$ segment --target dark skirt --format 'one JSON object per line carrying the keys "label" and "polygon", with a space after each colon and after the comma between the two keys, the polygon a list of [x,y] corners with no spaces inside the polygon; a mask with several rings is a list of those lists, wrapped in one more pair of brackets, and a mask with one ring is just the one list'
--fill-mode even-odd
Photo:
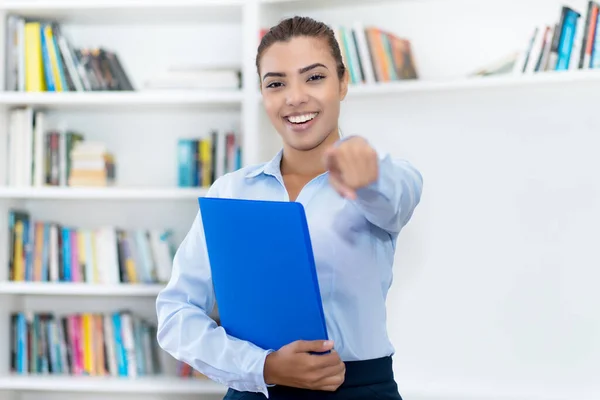
{"label": "dark skirt", "polygon": [[[402,400],[393,376],[392,357],[385,357],[371,360],[346,362],[345,382],[334,392],[324,391],[317,391],[280,386],[276,386],[268,388],[270,400],[301,400],[305,399],[318,400],[361,400],[366,399],[379,400]],[[262,393],[248,392],[240,392],[229,388],[223,400],[252,400],[267,399]]]}

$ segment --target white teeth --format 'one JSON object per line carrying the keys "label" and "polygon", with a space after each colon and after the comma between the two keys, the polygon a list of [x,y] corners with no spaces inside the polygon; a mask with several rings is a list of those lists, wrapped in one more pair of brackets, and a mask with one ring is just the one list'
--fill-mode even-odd
{"label": "white teeth", "polygon": [[317,113],[312,113],[308,114],[288,117],[288,120],[293,123],[304,123],[316,117]]}

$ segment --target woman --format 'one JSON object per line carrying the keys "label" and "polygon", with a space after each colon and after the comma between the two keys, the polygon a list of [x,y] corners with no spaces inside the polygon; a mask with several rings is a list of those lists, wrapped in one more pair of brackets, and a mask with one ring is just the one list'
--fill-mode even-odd
{"label": "woman", "polygon": [[215,304],[201,218],[197,215],[190,230],[176,253],[170,282],[157,298],[158,338],[161,347],[177,359],[185,362],[211,379],[230,387],[224,399],[317,399],[321,398],[342,399],[401,399],[391,370],[393,349],[387,336],[385,300],[392,278],[392,267],[397,236],[410,218],[421,197],[422,177],[407,161],[395,161],[388,155],[377,151],[364,139],[358,136],[341,139],[338,126],[340,107],[348,89],[348,77],[334,33],[326,25],[308,18],[295,17],[283,21],[265,34],[259,47],[256,61],[264,104],[270,120],[283,139],[283,148],[270,162],[244,168],[218,179],[211,187],[207,196],[302,202],[307,215],[330,341],[297,341],[278,349],[262,349],[251,343],[230,336],[208,316]]}

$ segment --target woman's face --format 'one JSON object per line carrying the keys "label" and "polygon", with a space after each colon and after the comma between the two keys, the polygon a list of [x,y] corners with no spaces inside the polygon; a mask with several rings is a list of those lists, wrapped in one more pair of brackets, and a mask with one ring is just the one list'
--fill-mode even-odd
{"label": "woman's face", "polygon": [[336,63],[325,39],[306,37],[296,37],[287,42],[276,42],[264,52],[260,61],[260,78],[264,105],[271,122],[282,137],[285,145],[297,150],[306,151],[314,149],[324,142],[333,133],[337,133],[340,104],[347,92],[347,74],[341,82],[337,76]]}

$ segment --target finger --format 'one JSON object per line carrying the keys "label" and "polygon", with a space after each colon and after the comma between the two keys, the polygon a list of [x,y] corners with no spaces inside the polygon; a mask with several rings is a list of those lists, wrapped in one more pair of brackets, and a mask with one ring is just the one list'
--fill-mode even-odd
{"label": "finger", "polygon": [[333,341],[322,341],[324,340],[311,341],[299,340],[292,343],[293,350],[298,353],[319,352],[325,352],[331,350],[333,347]]}
{"label": "finger", "polygon": [[323,378],[345,373],[345,365],[336,355],[335,359],[326,361],[321,367],[320,369]]}
{"label": "finger", "polygon": [[359,160],[354,157],[355,151],[352,147],[345,147],[343,151],[337,151],[335,157],[336,169],[334,170],[337,174],[338,180],[349,190],[353,190],[354,186],[353,181],[356,180],[357,173],[360,169]]}
{"label": "finger", "polygon": [[307,354],[308,357],[312,357],[308,361],[312,369],[319,370],[323,370],[332,367],[344,367],[344,365],[340,358],[338,353],[334,350],[331,350],[330,353],[324,354]]}
{"label": "finger", "polygon": [[322,378],[313,383],[315,386],[324,390],[334,390],[338,388],[344,381],[345,377],[345,367],[343,363],[340,365],[333,366],[323,370]]}
{"label": "finger", "polygon": [[345,153],[339,157],[338,161],[340,170],[342,171],[343,180],[345,185],[353,190],[361,186],[365,176],[368,172],[367,160],[362,156],[363,152],[361,148],[355,146],[353,147],[349,147]]}
{"label": "finger", "polygon": [[330,381],[323,385],[317,385],[312,388],[312,390],[316,390],[333,392],[337,390],[344,382],[344,378],[331,378]]}

